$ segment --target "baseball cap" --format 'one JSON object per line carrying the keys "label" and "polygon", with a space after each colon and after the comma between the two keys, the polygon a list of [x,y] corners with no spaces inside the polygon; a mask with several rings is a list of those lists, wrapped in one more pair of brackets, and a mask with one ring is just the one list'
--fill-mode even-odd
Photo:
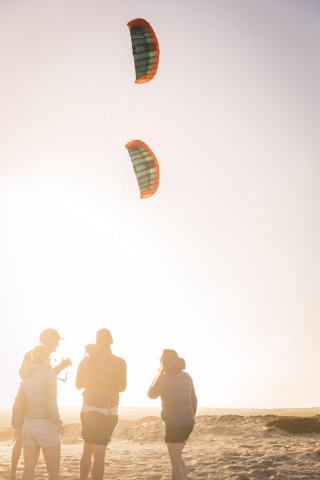
{"label": "baseball cap", "polygon": [[43,330],[40,335],[40,342],[44,344],[49,343],[52,341],[58,341],[63,340],[57,330],[52,328],[48,328],[48,329]]}

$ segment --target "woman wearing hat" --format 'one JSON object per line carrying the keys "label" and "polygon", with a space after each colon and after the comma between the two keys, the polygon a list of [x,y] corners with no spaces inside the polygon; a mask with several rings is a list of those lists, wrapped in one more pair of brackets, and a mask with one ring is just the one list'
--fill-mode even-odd
{"label": "woman wearing hat", "polygon": [[162,409],[161,416],[165,424],[165,438],[172,467],[172,479],[177,480],[183,480],[187,479],[187,474],[185,465],[182,456],[182,451],[187,440],[193,429],[195,421],[195,415],[197,407],[197,400],[191,376],[184,371],[185,367],[185,361],[181,358],[179,358],[177,352],[173,350],[165,349],[161,357],[159,374],[155,378],[148,392],[148,396],[153,399],[161,397],[162,405]]}

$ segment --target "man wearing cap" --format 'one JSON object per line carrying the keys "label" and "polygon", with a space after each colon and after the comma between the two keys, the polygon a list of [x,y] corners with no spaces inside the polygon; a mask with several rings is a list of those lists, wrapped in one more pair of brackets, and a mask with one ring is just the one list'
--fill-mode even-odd
{"label": "man wearing cap", "polygon": [[[60,340],[62,340],[57,330],[52,328],[49,328],[42,331],[40,335],[40,343],[48,348],[51,353],[55,352],[59,344]],[[21,429],[15,424],[14,428],[16,429],[16,440],[13,448],[11,460],[11,480],[16,480],[16,472],[20,457],[21,457],[22,447],[20,435]],[[26,379],[30,375],[32,374],[34,367],[32,356],[32,351],[25,353],[19,373],[22,380]],[[16,399],[15,404],[21,410],[18,414],[20,417],[19,422],[21,423],[20,427],[22,427],[25,400],[22,394],[22,391],[20,387]],[[71,364],[71,360],[69,359],[64,360],[53,369],[56,374],[57,375]]]}
{"label": "man wearing cap", "polygon": [[[62,340],[57,330],[52,328],[49,328],[42,331],[40,335],[40,343],[45,346],[49,348],[50,352],[53,353],[57,350],[60,340]],[[20,376],[23,380],[27,375],[28,376],[32,367],[32,361],[31,352],[27,352],[24,357],[21,367],[19,371]],[[68,359],[61,362],[58,366],[53,369],[57,375],[68,366],[71,364],[70,359]]]}
{"label": "man wearing cap", "polygon": [[[95,344],[87,345],[86,350],[87,355],[81,362],[78,368],[76,382],[77,389],[83,389],[83,404],[81,412],[82,436],[85,443],[80,463],[80,480],[87,480],[90,472],[92,480],[102,480],[104,473],[105,457],[106,449],[118,420],[119,393],[125,390],[127,381],[126,376],[126,363],[123,359],[112,354],[111,347],[113,340],[110,331],[105,328],[97,332]],[[92,470],[90,465],[93,457]]]}

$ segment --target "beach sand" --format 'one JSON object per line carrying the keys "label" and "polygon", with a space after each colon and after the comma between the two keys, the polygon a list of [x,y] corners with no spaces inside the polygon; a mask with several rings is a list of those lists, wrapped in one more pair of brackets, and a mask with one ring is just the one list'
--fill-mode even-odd
{"label": "beach sand", "polygon": [[[320,479],[320,434],[289,434],[281,430],[267,427],[267,422],[278,417],[274,415],[251,415],[247,413],[243,415],[198,415],[197,424],[186,446],[184,455],[190,479],[237,479],[241,480],[262,479],[279,479],[283,480],[300,479],[311,480]],[[157,416],[150,416],[134,419],[132,414],[119,421],[112,441],[107,449],[105,479],[136,480],[140,479],[157,480],[170,480],[170,467],[166,447],[163,441],[163,424]],[[62,440],[61,480],[77,479],[79,475],[79,462],[82,446],[80,435],[80,426],[75,415],[65,419],[65,433]],[[9,415],[3,412],[0,416],[0,480],[9,479],[9,464],[12,445],[12,432],[9,426]],[[42,459],[37,469],[36,480],[47,479]],[[20,466],[18,478],[22,477]]]}

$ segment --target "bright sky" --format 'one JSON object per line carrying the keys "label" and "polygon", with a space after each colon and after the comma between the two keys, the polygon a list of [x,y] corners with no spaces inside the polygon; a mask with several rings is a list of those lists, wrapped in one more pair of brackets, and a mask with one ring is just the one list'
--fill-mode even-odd
{"label": "bright sky", "polygon": [[[60,384],[59,400],[62,405],[80,404],[81,397],[74,387],[74,375],[86,344],[93,341],[97,328],[111,328],[114,338],[114,352],[128,360],[129,383],[121,404],[127,406],[157,405],[145,397],[163,348],[175,348],[186,360],[202,406],[221,407],[299,407],[320,405],[319,344],[320,275],[319,178],[320,171],[319,100],[320,70],[320,3],[312,0],[160,0],[54,0],[0,0],[0,307],[1,331],[0,374],[2,382],[0,405],[10,405],[18,388],[18,370],[23,354],[34,346],[43,327],[55,326],[66,339],[54,358],[71,357],[74,363],[66,385]],[[161,53],[158,74],[150,84],[135,85],[128,21],[141,16],[152,24],[159,38]],[[123,145],[136,137],[148,143],[159,159],[161,174],[160,190],[154,197],[141,201],[129,156]]]}

